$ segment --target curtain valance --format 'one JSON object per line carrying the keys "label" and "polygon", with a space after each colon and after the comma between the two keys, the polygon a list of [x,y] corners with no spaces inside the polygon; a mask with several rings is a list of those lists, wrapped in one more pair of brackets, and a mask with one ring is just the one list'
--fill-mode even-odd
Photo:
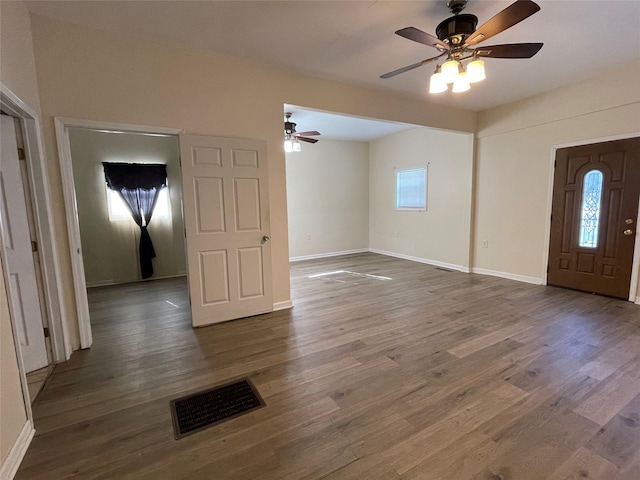
{"label": "curtain valance", "polygon": [[106,181],[109,188],[115,190],[120,190],[124,189],[131,190],[142,189],[146,190],[155,189],[160,189],[166,186],[166,164],[139,164],[119,163],[103,162]]}

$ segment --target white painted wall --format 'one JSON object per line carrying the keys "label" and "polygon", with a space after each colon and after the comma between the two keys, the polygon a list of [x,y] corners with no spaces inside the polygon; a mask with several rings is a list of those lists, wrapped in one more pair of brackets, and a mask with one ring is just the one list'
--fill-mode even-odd
{"label": "white painted wall", "polygon": [[[371,141],[370,147],[370,208],[369,212],[370,232],[370,248],[375,251],[389,252],[418,260],[461,270],[469,270],[472,174],[473,170],[473,139],[471,135],[424,128],[417,128]],[[404,211],[395,209],[395,171],[427,166],[427,211]]]}
{"label": "white painted wall", "polygon": [[323,139],[314,145],[302,144],[302,152],[286,153],[286,169],[289,230],[289,251],[292,259],[368,248],[369,158],[369,147],[367,142],[362,142]]}
{"label": "white painted wall", "polygon": [[[475,180],[475,238],[473,249],[474,266],[481,269],[518,275],[540,281],[544,277],[548,244],[549,203],[551,199],[552,156],[554,147],[575,142],[590,141],[594,143],[605,137],[635,133],[640,134],[640,62],[634,62],[619,69],[578,84],[562,88],[521,101],[483,112],[479,116],[479,127],[477,143],[477,172]],[[488,248],[481,247],[483,240],[488,242]]]}
{"label": "white painted wall", "polygon": [[181,208],[181,189],[178,140],[173,136],[153,136],[136,134],[110,133],[81,128],[69,128],[70,141],[86,282],[90,286],[134,282],[140,280],[138,253],[140,229],[131,218],[115,221],[109,220],[104,173],[102,162],[147,163],[167,164],[168,189],[171,203],[171,215],[167,219],[154,215],[148,228],[157,256],[153,261],[154,278],[186,274],[184,239],[184,226]]}

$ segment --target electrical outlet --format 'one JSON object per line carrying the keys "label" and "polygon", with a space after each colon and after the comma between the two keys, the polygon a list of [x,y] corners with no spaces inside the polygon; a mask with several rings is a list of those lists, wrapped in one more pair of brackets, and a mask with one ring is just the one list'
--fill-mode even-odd
{"label": "electrical outlet", "polygon": [[307,233],[306,235],[306,239],[309,240],[311,240],[311,233]]}
{"label": "electrical outlet", "polygon": [[482,243],[482,247],[484,248],[488,248],[488,240],[483,240]]}

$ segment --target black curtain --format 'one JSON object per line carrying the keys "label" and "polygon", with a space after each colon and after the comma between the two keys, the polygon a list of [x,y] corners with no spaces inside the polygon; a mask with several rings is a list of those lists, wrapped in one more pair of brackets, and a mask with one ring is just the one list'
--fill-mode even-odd
{"label": "black curtain", "polygon": [[127,205],[134,220],[141,230],[139,249],[139,254],[141,275],[143,279],[151,277],[153,273],[152,259],[156,256],[152,242],[147,229],[160,192],[166,185],[166,164],[132,164],[103,162],[106,182],[109,188],[118,192]]}

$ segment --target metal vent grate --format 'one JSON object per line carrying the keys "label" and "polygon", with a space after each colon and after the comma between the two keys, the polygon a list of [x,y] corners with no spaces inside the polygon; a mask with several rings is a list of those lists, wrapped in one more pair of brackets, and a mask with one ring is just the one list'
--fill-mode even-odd
{"label": "metal vent grate", "polygon": [[188,435],[265,406],[264,402],[248,378],[243,380],[213,388],[170,401],[175,437],[179,439]]}

